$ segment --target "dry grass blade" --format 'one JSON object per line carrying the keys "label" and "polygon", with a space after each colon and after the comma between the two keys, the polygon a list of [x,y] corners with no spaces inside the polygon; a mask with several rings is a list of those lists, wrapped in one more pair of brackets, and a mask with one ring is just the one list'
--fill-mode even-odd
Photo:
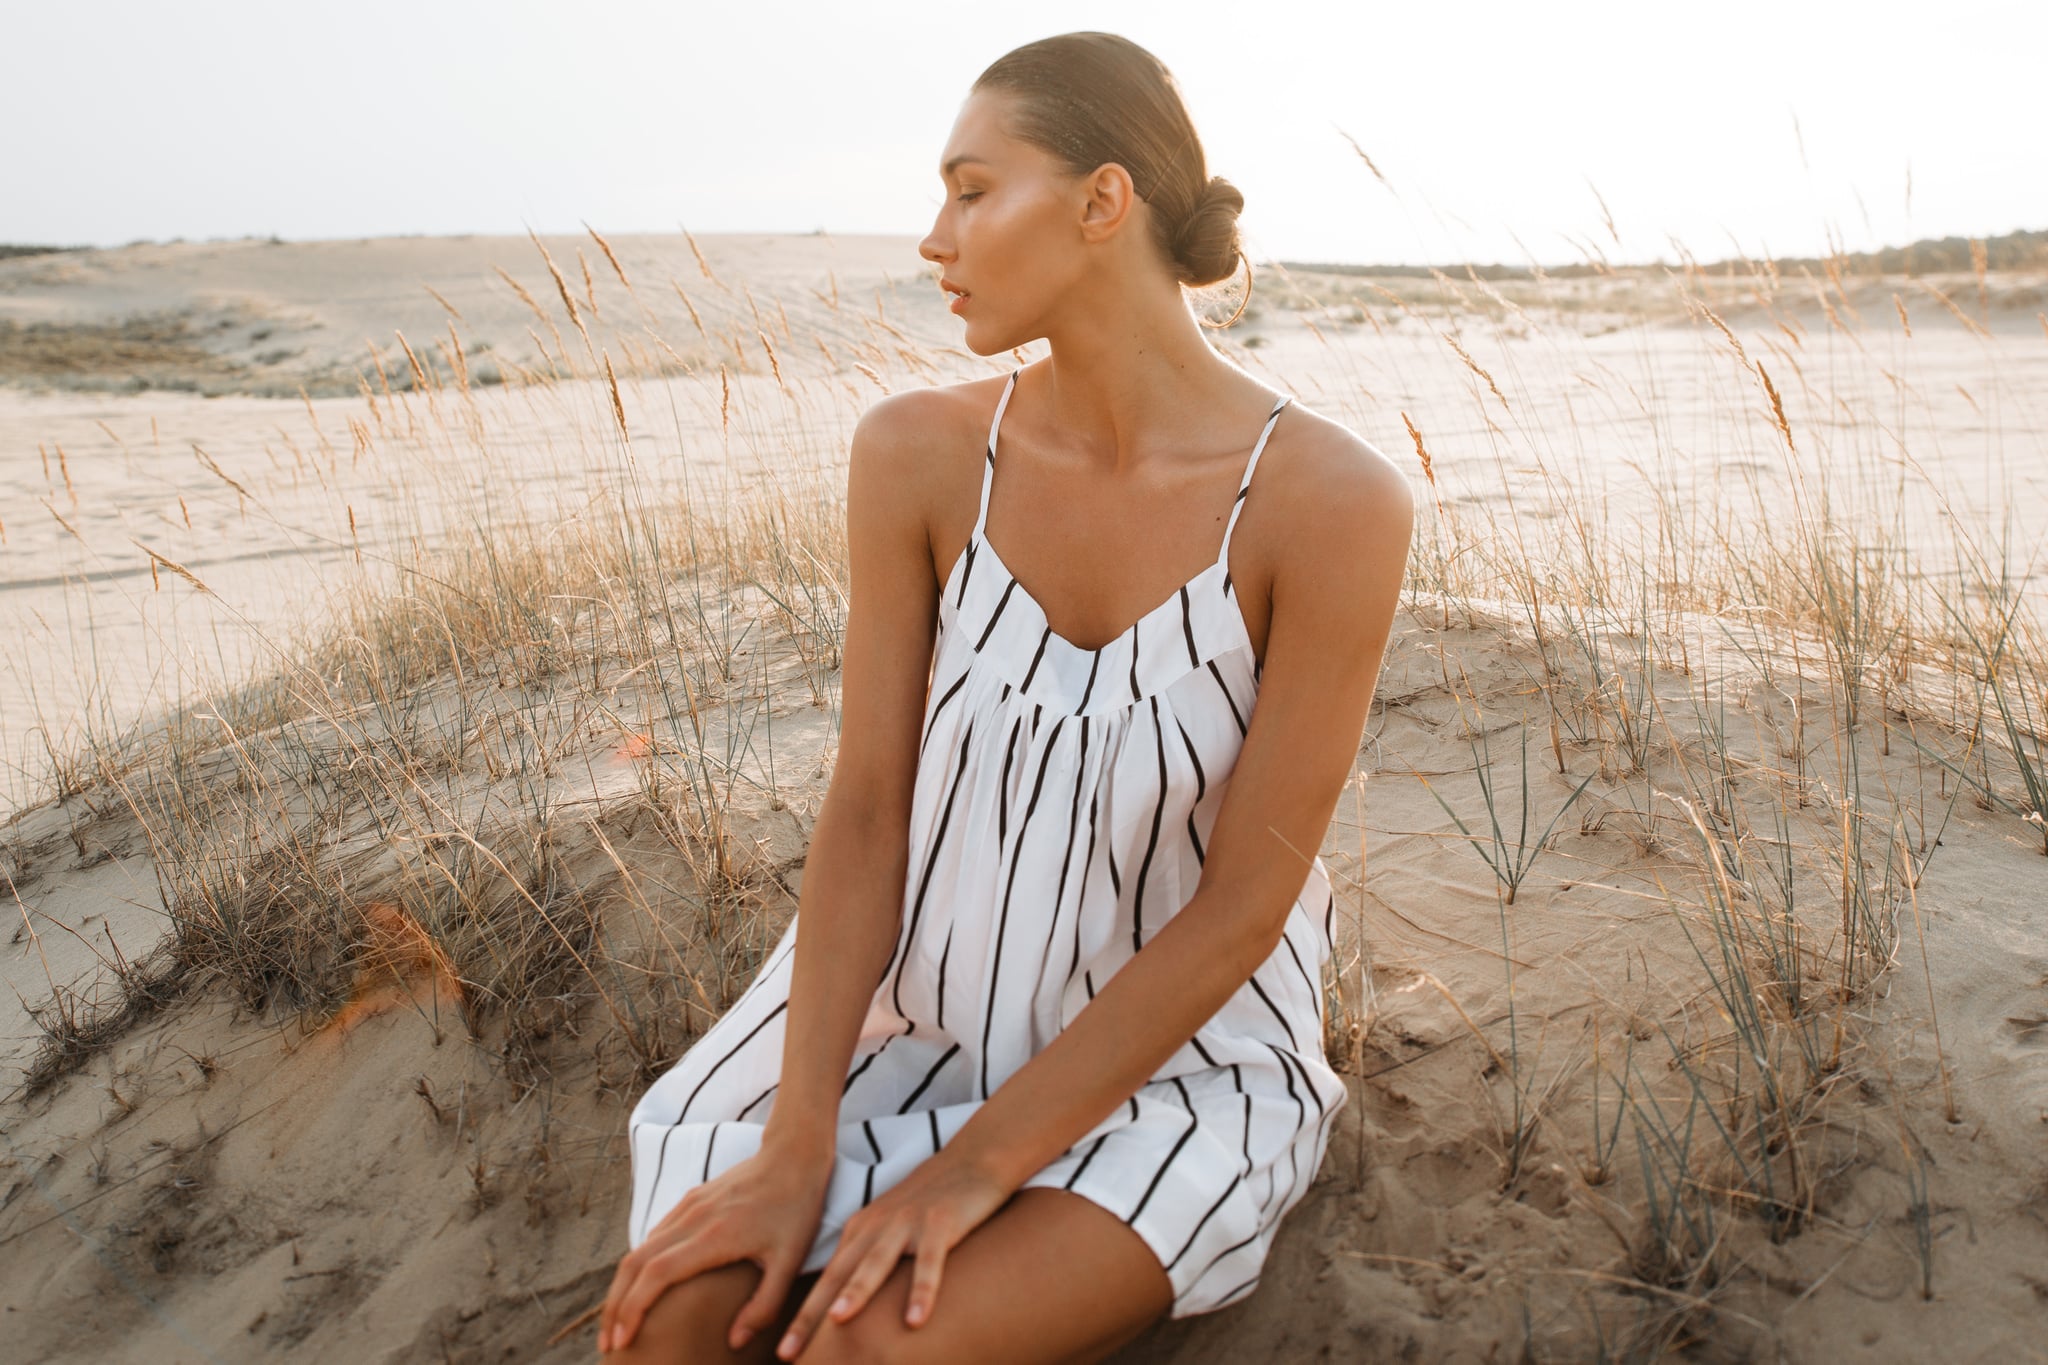
{"label": "dry grass blade", "polygon": [[130,536],[130,542],[147,555],[153,565],[159,565],[172,571],[203,593],[212,594],[212,590],[191,571]]}

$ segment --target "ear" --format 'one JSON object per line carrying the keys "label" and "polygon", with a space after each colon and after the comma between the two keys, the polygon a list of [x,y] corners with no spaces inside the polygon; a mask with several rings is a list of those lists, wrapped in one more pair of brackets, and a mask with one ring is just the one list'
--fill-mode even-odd
{"label": "ear", "polygon": [[1094,242],[1105,240],[1112,235],[1132,216],[1138,200],[1131,176],[1123,165],[1108,161],[1079,183],[1083,197],[1080,227],[1085,241]]}

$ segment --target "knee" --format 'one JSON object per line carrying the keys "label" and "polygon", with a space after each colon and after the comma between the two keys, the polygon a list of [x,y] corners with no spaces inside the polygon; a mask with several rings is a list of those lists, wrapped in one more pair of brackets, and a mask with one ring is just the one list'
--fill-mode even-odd
{"label": "knee", "polygon": [[842,1324],[824,1318],[797,1358],[797,1365],[917,1365],[937,1358],[922,1348],[929,1339],[892,1316],[882,1303],[871,1300],[851,1321]]}
{"label": "knee", "polygon": [[624,1348],[597,1356],[602,1365],[673,1365],[677,1361],[725,1361],[742,1359],[732,1353],[726,1342],[733,1315],[752,1292],[760,1271],[749,1263],[738,1263],[709,1270],[670,1286],[648,1309],[631,1342]]}

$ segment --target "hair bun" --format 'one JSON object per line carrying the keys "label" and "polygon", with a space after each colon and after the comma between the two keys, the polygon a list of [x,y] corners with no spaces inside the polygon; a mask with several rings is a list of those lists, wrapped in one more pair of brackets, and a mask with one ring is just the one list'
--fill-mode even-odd
{"label": "hair bun", "polygon": [[1238,223],[1244,200],[1241,192],[1226,178],[1213,175],[1197,194],[1187,216],[1173,240],[1174,256],[1186,272],[1185,283],[1198,287],[1223,281],[1235,274],[1242,254]]}

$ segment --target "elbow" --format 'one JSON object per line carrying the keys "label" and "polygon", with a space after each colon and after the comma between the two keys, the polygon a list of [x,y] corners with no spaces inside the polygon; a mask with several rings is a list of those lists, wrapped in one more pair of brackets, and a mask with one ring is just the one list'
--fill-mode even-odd
{"label": "elbow", "polygon": [[1279,950],[1294,909],[1294,903],[1291,898],[1275,912],[1262,907],[1255,913],[1248,913],[1241,904],[1229,915],[1231,958],[1247,979]]}

